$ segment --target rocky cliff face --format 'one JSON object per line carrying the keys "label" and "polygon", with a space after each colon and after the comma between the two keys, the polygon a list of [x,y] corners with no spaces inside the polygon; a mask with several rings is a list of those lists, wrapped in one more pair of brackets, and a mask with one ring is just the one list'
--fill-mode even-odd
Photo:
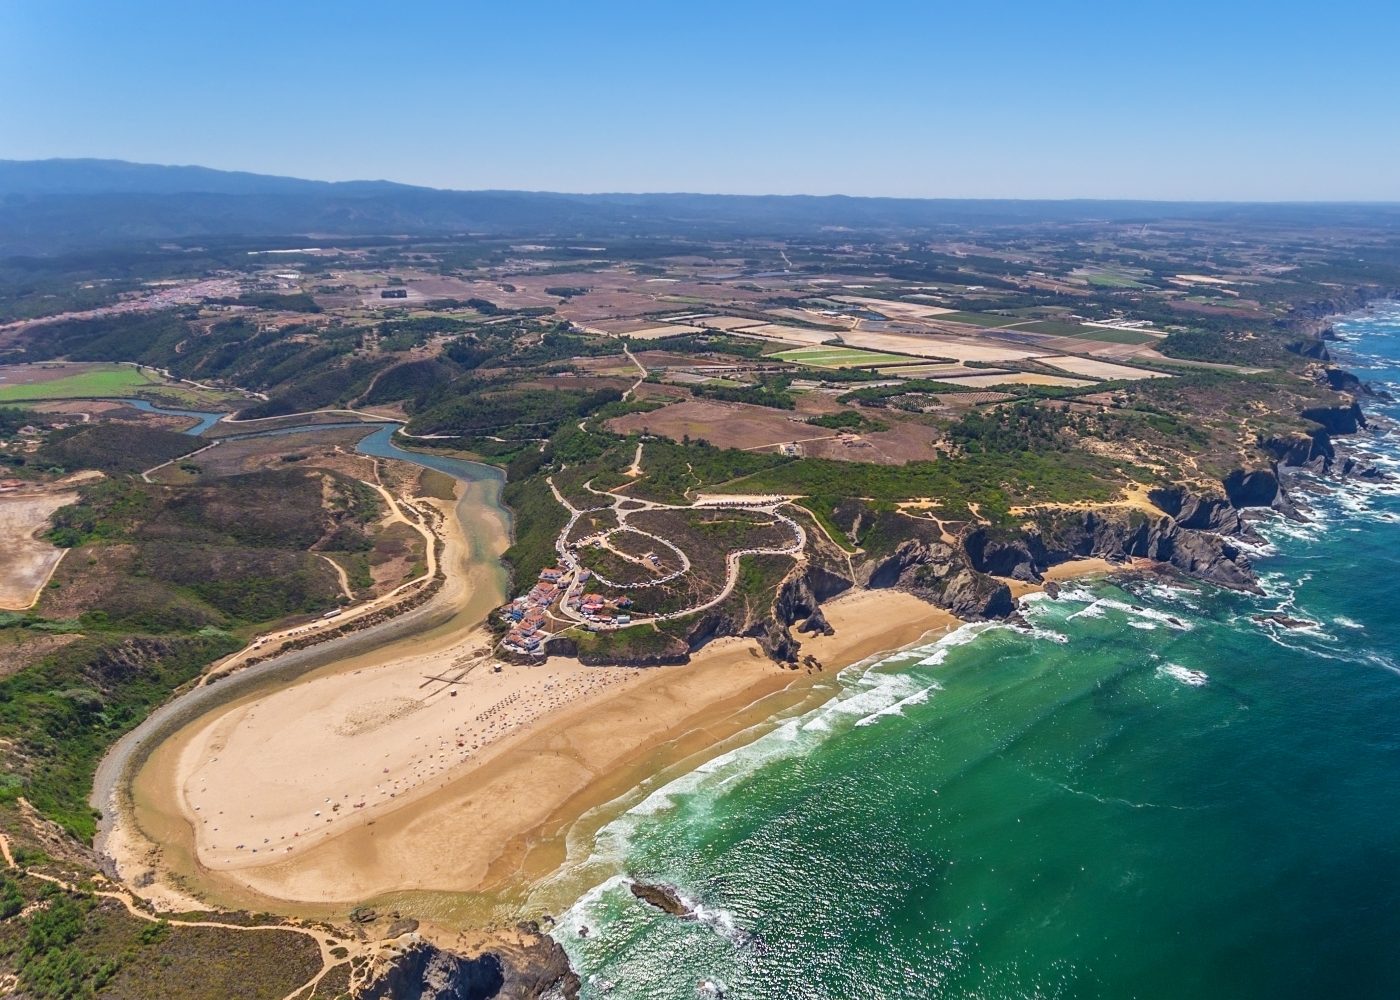
{"label": "rocky cliff face", "polygon": [[505,970],[498,956],[490,953],[474,958],[458,956],[423,942],[409,948],[389,964],[381,975],[357,994],[357,1000],[491,1000],[499,996],[505,981]]}
{"label": "rocky cliff face", "polygon": [[[1320,473],[1331,472],[1337,456],[1331,437],[1353,435],[1368,427],[1367,419],[1359,401],[1353,400],[1338,405],[1313,407],[1303,410],[1300,415],[1317,426],[1317,430],[1263,438],[1258,443],[1259,447],[1275,461],[1275,480],[1280,470],[1300,468]],[[1325,374],[1329,382],[1361,385],[1354,375],[1337,369],[1331,369]],[[1237,506],[1254,505],[1236,502]],[[1347,473],[1354,463],[1348,463]]]}
{"label": "rocky cliff face", "polygon": [[355,1000],[539,1000],[556,997],[577,1000],[580,983],[559,943],[539,933],[535,925],[523,925],[521,942],[473,957],[462,956],[420,940],[389,960],[374,979],[354,992]]}
{"label": "rocky cliff face", "polygon": [[[978,529],[968,535],[964,543],[975,571],[1011,575],[1020,579],[1039,580],[1044,571],[1053,565],[1079,558],[1096,557],[1119,563],[1137,556],[1170,565],[1193,577],[1234,589],[1257,590],[1257,585],[1248,559],[1239,548],[1214,531],[1186,528],[1170,515],[1154,518],[1140,511],[1116,510],[1067,512],[1014,535],[996,537],[987,529]],[[1220,514],[1202,513],[1209,508],[1199,504],[1190,508],[1194,517],[1222,519]]]}
{"label": "rocky cliff face", "polygon": [[[1297,512],[1284,490],[1276,472],[1271,469],[1248,470],[1238,469],[1228,474],[1222,482],[1229,503],[1235,508],[1271,508],[1291,517],[1297,517]],[[1240,521],[1240,530],[1244,531],[1244,524]]]}
{"label": "rocky cliff face", "polygon": [[[1239,534],[1244,528],[1238,508],[1241,504],[1236,503],[1228,492],[1216,494],[1199,494],[1180,485],[1155,489],[1149,492],[1149,499],[1160,509],[1174,518],[1179,526],[1186,529],[1212,531],[1225,535]],[[1273,496],[1262,505],[1267,506],[1273,502]]]}
{"label": "rocky cliff face", "polygon": [[1350,393],[1354,395],[1376,395],[1375,391],[1366,383],[1354,374],[1339,368],[1327,368],[1322,373],[1321,379],[1327,386],[1335,391]]}
{"label": "rocky cliff face", "polygon": [[1015,611],[1010,591],[1004,583],[974,569],[960,547],[915,537],[899,543],[893,551],[874,558],[857,557],[854,563],[819,559],[796,568],[778,587],[767,615],[739,621],[729,611],[717,609],[700,620],[687,638],[692,652],[716,636],[739,635],[755,639],[768,655],[779,662],[796,663],[800,653],[800,641],[795,634],[832,634],[832,628],[821,610],[822,603],[854,587],[904,590],[968,620],[1002,618]]}
{"label": "rocky cliff face", "polygon": [[1284,436],[1273,436],[1259,440],[1259,447],[1274,460],[1277,466],[1303,468],[1319,471],[1328,471],[1335,456],[1335,451],[1326,432],[1320,430],[1312,435],[1299,434]]}
{"label": "rocky cliff face", "polygon": [[[754,638],[773,660],[795,664],[800,654],[799,634],[831,633],[820,604],[853,587],[902,589],[967,620],[1006,618],[1016,610],[1006,579],[1039,582],[1049,567],[1078,558],[1099,557],[1116,563],[1144,557],[1219,586],[1252,590],[1258,589],[1248,558],[1230,538],[1251,535],[1241,511],[1267,507],[1289,516],[1299,516],[1281,482],[1280,469],[1296,467],[1329,472],[1337,455],[1330,437],[1356,433],[1368,425],[1359,403],[1347,402],[1307,409],[1300,414],[1317,426],[1313,432],[1270,437],[1257,443],[1273,461],[1271,467],[1233,470],[1214,488],[1170,486],[1153,489],[1148,498],[1163,514],[1127,509],[1061,512],[1021,529],[973,528],[952,545],[941,537],[941,529],[888,511],[871,511],[854,502],[832,512],[834,520],[846,530],[879,540],[872,550],[848,558],[817,532],[808,532],[813,545],[807,560],[781,582],[767,611],[723,605],[704,615],[674,648],[626,660],[632,665],[686,662],[690,653],[717,637],[738,635]],[[555,640],[546,648],[549,653],[572,654],[577,650],[570,640]],[[1331,380],[1351,386],[1353,377],[1332,368]],[[1345,470],[1355,475],[1380,475],[1349,462]]]}
{"label": "rocky cliff face", "polygon": [[1304,418],[1318,424],[1330,435],[1352,435],[1367,426],[1366,418],[1359,403],[1354,401],[1348,405],[1307,408],[1301,414]]}
{"label": "rocky cliff face", "polygon": [[1291,342],[1285,345],[1286,349],[1290,352],[1306,358],[1323,361],[1330,361],[1330,353],[1324,341],[1320,339],[1305,338],[1301,340]]}
{"label": "rocky cliff face", "polygon": [[868,589],[895,588],[909,592],[962,618],[973,620],[1006,617],[1014,608],[1009,588],[1003,583],[992,579],[985,570],[976,570],[963,550],[942,542],[913,539],[900,543],[893,552],[880,558],[867,561],[857,567],[857,582]]}
{"label": "rocky cliff face", "polygon": [[1330,337],[1332,320],[1336,317],[1362,309],[1372,302],[1400,297],[1400,288],[1373,286],[1357,286],[1349,289],[1339,289],[1334,295],[1313,302],[1296,304],[1291,310],[1289,317],[1284,322],[1288,328],[1307,336],[1323,339],[1335,339],[1334,332]]}

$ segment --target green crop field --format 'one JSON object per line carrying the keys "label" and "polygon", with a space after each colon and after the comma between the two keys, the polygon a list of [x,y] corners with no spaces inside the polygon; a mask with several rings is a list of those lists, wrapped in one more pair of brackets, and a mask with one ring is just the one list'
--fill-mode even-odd
{"label": "green crop field", "polygon": [[789,362],[820,368],[843,368],[912,362],[924,360],[906,356],[852,348],[823,347],[790,349],[776,353],[770,356]]}
{"label": "green crop field", "polygon": [[1021,318],[1010,316],[1004,316],[970,312],[951,312],[933,317],[938,322],[950,322],[987,328],[998,328],[1025,321]]}
{"label": "green crop field", "polygon": [[1115,343],[1129,345],[1137,345],[1149,343],[1160,338],[1142,331],[1120,329],[1084,328],[1083,332],[1074,335],[1081,339],[1109,343]]}
{"label": "green crop field", "polygon": [[1066,337],[1099,342],[1135,345],[1148,343],[1156,339],[1153,335],[1139,331],[1084,326],[1074,323],[1058,321],[1042,321],[1020,328],[1033,332],[1062,337]]}
{"label": "green crop field", "polygon": [[1125,274],[1117,272],[1096,272],[1081,275],[1089,284],[1098,287],[1134,289],[1148,287],[1141,282]]}
{"label": "green crop field", "polygon": [[[83,367],[72,374],[44,380],[33,377],[33,369],[28,367],[0,368],[0,403],[53,399],[99,398],[129,396],[140,390],[159,384],[159,379],[129,365]],[[11,381],[16,377],[29,379],[23,382]]]}

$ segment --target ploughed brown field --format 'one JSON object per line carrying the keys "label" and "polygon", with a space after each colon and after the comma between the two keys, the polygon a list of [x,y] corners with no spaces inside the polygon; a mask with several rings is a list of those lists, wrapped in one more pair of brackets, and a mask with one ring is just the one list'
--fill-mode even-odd
{"label": "ploughed brown field", "polygon": [[839,409],[835,405],[806,407],[801,411],[783,411],[746,404],[693,399],[671,404],[652,412],[631,414],[608,421],[607,429],[620,433],[651,433],[678,441],[703,439],[719,447],[753,450],[775,449],[782,445],[796,445],[799,455],[886,464],[938,458],[935,430],[916,423],[894,422],[886,431],[847,433],[805,423],[809,412]]}
{"label": "ploughed brown field", "polygon": [[693,440],[702,438],[719,447],[756,449],[808,438],[825,437],[833,432],[806,424],[803,417],[792,412],[745,404],[693,399],[669,405],[651,412],[630,414],[610,420],[607,425],[609,430],[624,434],[648,432],[679,441],[686,437]]}

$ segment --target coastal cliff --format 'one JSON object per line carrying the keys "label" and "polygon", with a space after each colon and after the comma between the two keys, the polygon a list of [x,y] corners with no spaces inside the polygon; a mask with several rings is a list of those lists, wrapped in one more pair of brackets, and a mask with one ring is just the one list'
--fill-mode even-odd
{"label": "coastal cliff", "polygon": [[[1189,576],[1232,589],[1257,591],[1257,585],[1249,562],[1242,550],[1214,531],[1186,528],[1168,514],[1156,518],[1137,510],[1075,512],[1043,519],[1016,534],[998,535],[982,527],[968,535],[965,544],[977,571],[1037,583],[1050,567],[1076,559],[1099,558],[1122,564],[1133,558],[1143,558],[1174,567]],[[1232,525],[1239,516],[1236,512],[1218,517]]]}
{"label": "coastal cliff", "polygon": [[1371,285],[1361,285],[1350,288],[1339,288],[1330,296],[1306,302],[1295,303],[1289,308],[1287,317],[1280,322],[1285,328],[1303,336],[1323,340],[1339,340],[1332,326],[1338,318],[1364,309],[1375,302],[1400,298],[1400,287],[1382,287]]}
{"label": "coastal cliff", "polygon": [[1143,559],[1217,586],[1257,592],[1255,573],[1240,541],[1255,540],[1246,511],[1268,509],[1295,520],[1302,517],[1284,484],[1292,471],[1377,477],[1381,474],[1348,459],[1339,462],[1334,438],[1366,431],[1368,420],[1356,396],[1361,381],[1341,368],[1317,366],[1315,380],[1336,395],[1299,397],[1291,418],[1285,415],[1254,441],[1257,461],[1246,461],[1213,480],[1161,484],[1148,490],[1144,503],[1112,502],[1090,506],[1045,505],[1011,519],[946,522],[888,505],[845,500],[822,512],[825,524],[812,519],[803,560],[767,563],[760,585],[641,640],[609,646],[566,638],[551,639],[547,653],[578,656],[584,663],[642,666],[683,663],[706,643],[725,636],[751,637],[772,660],[795,665],[800,661],[803,635],[832,633],[821,605],[849,590],[900,590],[968,621],[1006,619],[1016,613],[1012,583],[1040,583],[1051,567],[1094,557],[1117,565]]}
{"label": "coastal cliff", "polygon": [[351,995],[357,1000],[544,1000],[550,998],[577,1000],[580,983],[562,947],[532,924],[523,924],[518,942],[504,942],[497,948],[475,956],[461,955],[420,939],[388,959]]}
{"label": "coastal cliff", "polygon": [[[1332,437],[1356,434],[1368,428],[1367,416],[1352,394],[1335,405],[1308,407],[1298,415],[1314,427],[1311,431],[1262,438],[1257,444],[1267,465],[1232,469],[1213,487],[1170,485],[1149,490],[1148,498],[1157,511],[1124,507],[1043,511],[1017,526],[976,525],[965,528],[956,539],[934,538],[926,526],[904,523],[897,529],[912,534],[888,550],[850,563],[855,572],[851,585],[867,589],[898,588],[969,620],[1006,618],[1016,610],[1007,581],[1040,582],[1049,568],[1077,559],[1100,558],[1115,564],[1143,558],[1220,587],[1257,592],[1258,584],[1246,553],[1231,539],[1253,537],[1245,512],[1251,509],[1270,509],[1290,518],[1301,518],[1284,485],[1284,478],[1292,469],[1331,473],[1338,456]],[[799,631],[817,631],[823,624],[818,601],[802,588],[780,595],[773,608],[777,624],[802,624]],[[1329,385],[1355,390],[1361,381],[1342,369],[1328,368],[1323,377]],[[1334,471],[1375,478],[1380,473],[1348,459]],[[893,518],[889,513],[861,513],[858,517]],[[783,653],[795,656],[795,649],[785,643]]]}

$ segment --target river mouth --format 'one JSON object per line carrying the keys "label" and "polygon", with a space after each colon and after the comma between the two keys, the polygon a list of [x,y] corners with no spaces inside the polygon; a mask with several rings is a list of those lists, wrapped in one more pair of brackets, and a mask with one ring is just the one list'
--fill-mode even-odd
{"label": "river mouth", "polygon": [[[368,429],[356,448],[365,455],[408,462],[451,475],[458,485],[456,502],[432,501],[442,512],[444,588],[429,602],[379,626],[269,661],[229,677],[166,706],[166,717],[131,735],[124,775],[115,779],[116,798],[122,805],[121,818],[105,825],[98,846],[112,855],[125,878],[139,883],[156,874],[180,895],[218,906],[310,917],[343,916],[343,909],[300,905],[276,894],[252,891],[199,862],[189,815],[180,802],[173,771],[186,738],[206,720],[316,680],[373,668],[390,660],[448,649],[475,635],[491,610],[505,600],[509,576],[500,558],[510,540],[510,517],[500,501],[504,475],[493,467],[452,457],[405,451],[392,442],[398,423]],[[326,424],[273,429],[258,436],[298,431],[333,429]]]}
{"label": "river mouth", "polygon": [[[172,901],[339,921],[358,904],[402,912],[441,928],[480,927],[566,909],[585,885],[570,874],[576,844],[589,840],[659,776],[683,772],[746,740],[793,710],[803,710],[831,696],[830,675],[783,670],[740,639],[711,643],[685,667],[635,669],[555,665],[504,669],[538,691],[546,683],[583,685],[579,703],[559,707],[547,721],[503,741],[491,758],[434,774],[436,780],[399,792],[392,807],[358,814],[365,821],[303,849],[312,812],[323,824],[336,802],[320,785],[296,815],[302,826],[241,834],[238,842],[259,852],[256,860],[230,855],[223,840],[200,839],[199,826],[235,801],[202,798],[240,779],[235,769],[216,774],[210,767],[219,739],[236,739],[242,730],[265,733],[271,746],[293,725],[327,734],[282,755],[290,775],[340,729],[369,730],[362,704],[328,722],[325,705],[362,694],[392,660],[434,657],[459,645],[503,598],[507,579],[499,558],[509,538],[497,470],[462,462],[474,478],[460,481],[443,594],[370,635],[352,635],[303,651],[304,659],[260,675],[244,671],[210,687],[205,700],[146,735],[152,751],[137,760],[124,798],[126,820],[104,844],[128,883],[148,886],[150,898]],[[955,623],[950,616],[910,596],[862,594],[850,607],[838,604],[829,611],[840,637],[818,657],[832,666],[857,661]],[[455,459],[400,451],[392,442],[394,427],[385,426],[364,436],[360,451],[454,472]],[[279,700],[320,683],[332,696],[304,700],[305,713],[284,713],[281,726],[258,731],[277,710]],[[227,758],[251,769],[269,764],[245,744]],[[437,735],[430,707],[406,716],[420,733]],[[871,599],[902,623],[897,629],[872,625]],[[267,852],[284,848],[292,835],[298,846],[284,858]],[[240,817],[265,819],[261,801]],[[360,768],[378,780],[379,764]],[[229,719],[225,734],[211,730]],[[341,811],[356,809],[357,795]]]}

